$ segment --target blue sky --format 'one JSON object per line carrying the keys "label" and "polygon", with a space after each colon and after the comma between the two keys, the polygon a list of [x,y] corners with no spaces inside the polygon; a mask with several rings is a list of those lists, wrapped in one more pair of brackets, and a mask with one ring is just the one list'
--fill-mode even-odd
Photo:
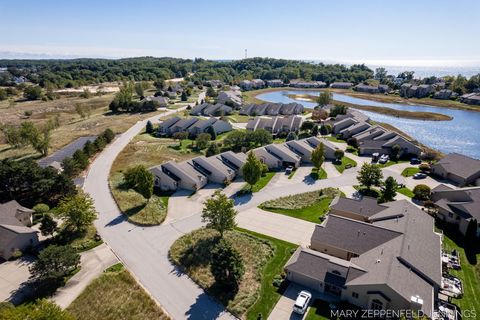
{"label": "blue sky", "polygon": [[480,1],[406,0],[396,1],[312,0],[280,1],[268,0],[216,1],[212,0],[190,1],[124,1],[96,0],[72,1],[34,0],[16,1],[0,0],[0,56],[7,57],[106,57],[151,56],[200,57],[218,59],[236,59],[244,57],[244,49],[248,49],[248,56],[266,56],[282,58],[309,59],[350,62],[365,61],[427,60],[431,63],[447,64],[453,60],[467,63],[480,60],[480,24],[478,16]]}

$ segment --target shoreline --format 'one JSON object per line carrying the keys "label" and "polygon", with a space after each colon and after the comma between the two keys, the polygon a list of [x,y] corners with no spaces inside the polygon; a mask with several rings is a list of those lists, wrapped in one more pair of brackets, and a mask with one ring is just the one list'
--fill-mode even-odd
{"label": "shoreline", "polygon": [[[411,119],[415,120],[434,121],[449,121],[454,118],[443,114],[431,112],[399,110],[387,107],[380,107],[365,105],[360,105],[348,102],[344,102],[336,100],[331,100],[336,104],[340,104],[356,109],[377,113],[399,118]],[[288,97],[295,100],[306,101],[311,102],[315,102],[316,95],[314,96],[303,94],[289,94]]]}
{"label": "shoreline", "polygon": [[305,88],[283,87],[279,87],[275,88],[268,88],[242,92],[242,96],[248,103],[263,103],[264,101],[255,97],[261,94],[270,92],[287,90],[296,91],[312,91],[316,92],[323,91],[329,91],[335,93],[344,94],[352,97],[379,102],[388,103],[415,105],[426,105],[435,107],[469,111],[480,112],[480,107],[478,106],[465,104],[457,101],[449,100],[442,100],[430,98],[403,98],[399,96],[378,94],[373,94],[357,92],[350,89],[315,88]]}

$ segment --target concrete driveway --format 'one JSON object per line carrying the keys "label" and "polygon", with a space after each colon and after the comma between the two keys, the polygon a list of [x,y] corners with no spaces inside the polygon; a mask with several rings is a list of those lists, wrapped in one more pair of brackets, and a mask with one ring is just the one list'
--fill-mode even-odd
{"label": "concrete driveway", "polygon": [[117,258],[106,244],[101,244],[93,249],[85,252],[81,253],[81,270],[70,279],[69,280],[64,287],[59,288],[51,299],[62,308],[66,308],[77,298],[90,282],[102,274],[104,270],[118,262]]}
{"label": "concrete driveway", "polygon": [[18,259],[11,261],[6,261],[0,264],[0,301],[10,301],[13,303],[20,303],[23,299],[24,295],[28,293],[28,287],[22,287],[22,285],[28,281],[30,276],[29,268],[33,263],[35,259],[33,256],[26,255]]}
{"label": "concrete driveway", "polygon": [[305,318],[307,314],[309,309],[307,311],[303,316],[293,312],[293,307],[295,303],[297,297],[299,293],[302,289],[301,287],[295,284],[291,283],[287,288],[284,293],[279,300],[270,314],[268,318],[270,320],[300,320]]}
{"label": "concrete driveway", "polygon": [[311,236],[315,228],[316,224],[307,221],[294,218],[284,215],[270,212],[262,210],[256,207],[253,207],[249,209],[240,211],[237,215],[236,220],[239,227],[247,229],[279,239],[293,243],[305,246],[309,245]]}

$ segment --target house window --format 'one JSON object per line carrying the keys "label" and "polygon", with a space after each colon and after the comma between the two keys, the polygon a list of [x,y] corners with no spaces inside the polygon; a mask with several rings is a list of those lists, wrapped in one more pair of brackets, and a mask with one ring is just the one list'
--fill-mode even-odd
{"label": "house window", "polygon": [[341,274],[339,271],[335,270],[334,271],[333,269],[332,274],[338,275],[342,275]]}
{"label": "house window", "polygon": [[448,213],[449,218],[453,218],[453,214],[452,213]]}
{"label": "house window", "polygon": [[359,294],[355,292],[352,292],[352,297],[356,299],[359,297]]}
{"label": "house window", "polygon": [[460,216],[456,216],[456,220],[459,221],[460,220]]}
{"label": "house window", "polygon": [[374,310],[382,310],[383,308],[383,304],[380,300],[376,299],[374,299],[373,301],[372,299],[371,305],[371,309]]}

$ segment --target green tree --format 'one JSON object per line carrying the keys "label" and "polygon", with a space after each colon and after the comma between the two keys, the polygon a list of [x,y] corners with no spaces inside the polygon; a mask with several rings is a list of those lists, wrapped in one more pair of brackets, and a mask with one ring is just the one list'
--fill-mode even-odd
{"label": "green tree", "polygon": [[223,238],[224,232],[228,230],[232,230],[236,225],[235,221],[235,217],[237,213],[234,207],[233,200],[229,199],[226,195],[219,190],[217,190],[212,197],[208,198],[204,203],[204,206],[202,212],[202,221],[207,223],[206,227],[214,229],[220,233],[220,237]]}
{"label": "green tree", "polygon": [[208,97],[212,97],[213,98],[217,96],[217,94],[215,90],[211,87],[209,87],[206,92],[206,96]]}
{"label": "green tree", "polygon": [[123,84],[124,85],[120,87],[119,92],[117,92],[114,98],[109,107],[112,112],[116,112],[121,110],[126,111],[132,111],[133,103],[133,97],[134,87],[132,83],[128,82]]}
{"label": "green tree", "polygon": [[393,177],[389,176],[385,181],[383,185],[382,196],[381,194],[380,201],[383,202],[388,202],[393,201],[397,193],[396,191],[397,189],[397,183],[395,179]]}
{"label": "green tree", "polygon": [[136,93],[139,98],[140,99],[144,99],[144,85],[140,82],[136,82],[134,88]]}
{"label": "green tree", "polygon": [[270,144],[273,142],[273,138],[272,134],[268,131],[264,129],[258,129],[254,131],[247,131],[245,138],[245,144],[252,148]]}
{"label": "green tree", "polygon": [[27,86],[24,90],[24,97],[28,100],[37,100],[41,99],[43,95],[42,90],[40,86]]}
{"label": "green tree", "polygon": [[319,171],[325,159],[324,153],[325,153],[324,149],[324,145],[325,144],[321,143],[313,150],[312,149],[311,157],[311,161],[317,172]]}
{"label": "green tree", "polygon": [[228,287],[236,291],[245,271],[244,265],[240,254],[229,242],[222,238],[214,247],[211,253],[211,265],[210,269],[218,285]]}
{"label": "green tree", "polygon": [[46,204],[42,203],[37,203],[32,209],[36,215],[43,215],[50,211],[50,207]]}
{"label": "green tree", "polygon": [[15,307],[13,304],[8,303],[0,308],[0,319],[18,320],[22,320],[26,319],[31,320],[76,320],[67,310],[62,310],[59,306],[52,302],[46,299],[38,299],[34,303],[22,304]]}
{"label": "green tree", "polygon": [[234,151],[239,151],[244,147],[246,147],[246,132],[237,130],[234,130],[227,135],[224,141],[224,144]]}
{"label": "green tree", "polygon": [[195,140],[195,144],[198,150],[202,150],[206,148],[211,140],[211,138],[210,134],[206,133],[202,133],[198,135]]}
{"label": "green tree", "polygon": [[380,167],[374,164],[372,164],[364,163],[361,168],[357,177],[357,179],[361,185],[367,187],[365,188],[370,189],[372,185],[373,186],[379,186],[383,177],[382,171],[381,171]]}
{"label": "green tree", "polygon": [[319,106],[323,107],[331,103],[332,97],[333,99],[333,95],[330,91],[326,90],[327,91],[322,91],[317,99],[317,102]]}
{"label": "green tree", "polygon": [[206,156],[209,157],[220,153],[220,149],[217,143],[213,142],[211,142],[208,147],[206,151]]}
{"label": "green tree", "polygon": [[63,159],[61,166],[62,166],[63,172],[66,176],[71,177],[73,177],[77,175],[80,171],[81,170],[75,160],[69,157],[67,157]]}
{"label": "green tree", "polygon": [[97,150],[94,144],[89,140],[86,140],[88,141],[84,144],[83,151],[87,156],[88,157],[90,157],[94,155],[97,151]]}
{"label": "green tree", "polygon": [[292,131],[291,131],[287,134],[286,141],[288,141],[297,140],[298,138],[294,132]]}
{"label": "green tree", "polygon": [[188,98],[186,91],[183,91],[181,95],[181,101],[185,102],[186,100],[187,102]]}
{"label": "green tree", "polygon": [[91,225],[96,218],[97,214],[94,207],[93,200],[86,194],[82,192],[84,191],[79,191],[77,194],[63,198],[59,203],[56,210],[60,217],[64,219],[66,228],[74,231],[83,232]]}
{"label": "green tree", "polygon": [[57,280],[66,276],[76,269],[80,263],[80,255],[70,246],[63,246],[51,245],[39,252],[38,259],[33,264],[30,270],[33,278],[37,280]]}
{"label": "green tree", "polygon": [[401,149],[400,145],[396,144],[392,146],[391,150],[391,154],[393,159],[398,160],[400,158],[401,154]]}
{"label": "green tree", "polygon": [[94,145],[98,151],[102,151],[105,147],[107,143],[105,139],[102,135],[99,135],[94,141]]}
{"label": "green tree", "polygon": [[217,139],[217,135],[215,130],[213,126],[209,126],[205,129],[205,133],[206,133],[210,134],[212,142],[213,141]]}
{"label": "green tree", "polygon": [[1,88],[0,89],[0,101],[6,100],[8,98],[7,91],[5,89]]}
{"label": "green tree", "polygon": [[154,132],[154,128],[152,123],[149,119],[149,121],[147,121],[146,128],[146,133],[151,134]]}
{"label": "green tree", "polygon": [[344,156],[344,151],[340,149],[335,149],[334,153],[335,159],[337,162],[341,162],[341,161]]}
{"label": "green tree", "polygon": [[247,158],[245,163],[241,168],[244,180],[250,185],[250,190],[254,184],[258,182],[258,181],[262,175],[263,168],[263,164],[256,157],[252,151],[248,153]]}
{"label": "green tree", "polygon": [[127,169],[124,174],[124,179],[126,184],[129,188],[133,189],[143,196],[145,199],[149,200],[153,194],[154,179],[153,175],[144,165],[138,165]]}
{"label": "green tree", "polygon": [[81,149],[77,149],[74,153],[72,157],[72,158],[75,162],[76,166],[81,170],[83,170],[87,168],[89,164],[89,158],[87,154],[82,150]]}
{"label": "green tree", "polygon": [[107,128],[102,134],[103,138],[105,139],[106,143],[111,143],[115,137],[115,135],[113,131],[109,128]]}
{"label": "green tree", "polygon": [[44,214],[43,218],[41,219],[40,230],[42,235],[44,236],[53,235],[53,234],[57,229],[57,222],[53,219],[51,215],[47,213],[48,214]]}
{"label": "green tree", "polygon": [[5,140],[10,146],[14,148],[18,148],[24,145],[22,139],[20,132],[20,129],[12,125],[4,125],[0,128],[5,138]]}
{"label": "green tree", "polygon": [[184,131],[179,131],[181,132],[176,132],[172,135],[172,139],[180,141],[179,142],[179,146],[181,146],[183,140],[187,139],[188,137],[188,133]]}
{"label": "green tree", "polygon": [[316,137],[317,135],[318,137],[319,131],[319,126],[315,124],[311,132],[312,136]]}
{"label": "green tree", "polygon": [[302,131],[309,131],[313,129],[315,125],[315,123],[311,121],[304,121],[301,126],[300,129]]}
{"label": "green tree", "polygon": [[330,117],[335,117],[338,115],[344,115],[347,113],[348,109],[349,108],[343,105],[334,105],[330,110]]}
{"label": "green tree", "polygon": [[420,185],[416,185],[413,190],[414,198],[420,200],[427,200],[429,199],[431,194],[431,190],[430,187],[424,184],[418,184]]}
{"label": "green tree", "polygon": [[322,124],[320,128],[320,134],[323,136],[330,134],[329,133],[327,129],[326,125]]}

